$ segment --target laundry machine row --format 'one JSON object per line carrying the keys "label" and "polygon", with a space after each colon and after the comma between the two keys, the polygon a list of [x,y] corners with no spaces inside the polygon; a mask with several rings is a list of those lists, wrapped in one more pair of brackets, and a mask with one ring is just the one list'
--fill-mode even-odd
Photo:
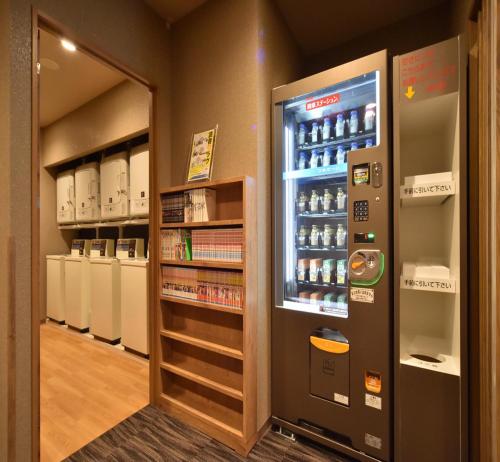
{"label": "laundry machine row", "polygon": [[149,212],[149,151],[148,144],[133,147],[129,154],[125,151],[105,157],[100,164],[96,162],[86,163],[73,170],[69,170],[59,173],[56,180],[57,204],[57,224],[68,224],[76,222],[95,222],[101,220],[114,220],[122,218],[148,216]]}
{"label": "laundry machine row", "polygon": [[89,331],[95,338],[112,344],[121,343],[127,349],[145,356],[149,355],[148,328],[148,261],[144,256],[144,244],[142,239],[119,239],[115,258],[114,241],[109,239],[99,239],[91,240],[76,239],[72,241],[71,255],[47,255],[47,312],[50,319],[60,323],[65,322],[69,327],[82,332]]}

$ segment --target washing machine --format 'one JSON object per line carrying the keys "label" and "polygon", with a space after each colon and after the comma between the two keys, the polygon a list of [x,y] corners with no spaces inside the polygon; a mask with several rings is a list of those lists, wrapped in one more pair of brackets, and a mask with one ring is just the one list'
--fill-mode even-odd
{"label": "washing machine", "polygon": [[67,170],[57,175],[56,183],[57,221],[58,224],[69,224],[75,222],[75,170]]}
{"label": "washing machine", "polygon": [[149,264],[147,259],[143,258],[136,258],[132,259],[124,259],[120,260],[121,286],[121,308],[122,330],[121,342],[125,349],[131,352],[138,353],[143,356],[149,356],[148,297]]}
{"label": "washing machine", "polygon": [[101,163],[101,213],[102,219],[112,220],[123,218],[127,218],[129,214],[129,170],[128,157],[126,152],[121,152],[104,158]]}
{"label": "washing machine", "polygon": [[111,240],[100,239],[92,241],[92,253],[89,260],[90,264],[90,308],[91,312],[90,321],[90,333],[97,339],[108,343],[115,344],[119,343],[121,335],[121,314],[120,273],[120,267],[119,260],[114,257],[114,242]]}
{"label": "washing machine", "polygon": [[72,241],[71,254],[65,257],[64,266],[64,285],[66,312],[66,323],[70,327],[85,333],[89,330],[90,304],[90,267],[89,263],[90,245],[90,240],[76,239]]}
{"label": "washing machine", "polygon": [[46,258],[46,295],[47,317],[51,320],[64,325],[66,308],[65,305],[65,255],[47,255]]}
{"label": "washing machine", "polygon": [[76,222],[92,222],[99,221],[100,217],[100,194],[99,165],[96,161],[79,166],[75,171],[75,178]]}
{"label": "washing machine", "polygon": [[133,147],[130,154],[130,216],[143,217],[148,216],[149,212],[149,151],[148,144]]}

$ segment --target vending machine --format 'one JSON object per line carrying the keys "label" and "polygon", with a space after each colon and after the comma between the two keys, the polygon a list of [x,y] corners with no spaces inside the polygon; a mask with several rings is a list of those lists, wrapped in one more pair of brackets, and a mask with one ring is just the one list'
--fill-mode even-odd
{"label": "vending machine", "polygon": [[303,435],[329,446],[345,456],[338,460],[387,461],[392,459],[392,277],[391,270],[392,176],[388,140],[387,53],[383,51],[273,90],[274,136],[273,175],[274,179],[274,281],[272,319],[272,421],[284,430]]}

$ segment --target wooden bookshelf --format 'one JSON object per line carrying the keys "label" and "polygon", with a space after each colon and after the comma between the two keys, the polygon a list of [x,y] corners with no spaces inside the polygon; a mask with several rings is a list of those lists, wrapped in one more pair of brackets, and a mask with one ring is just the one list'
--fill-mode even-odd
{"label": "wooden bookshelf", "polygon": [[222,219],[220,220],[214,220],[202,222],[176,223],[166,223],[161,225],[161,229],[182,228],[203,228],[233,226],[243,226],[243,219]]}
{"label": "wooden bookshelf", "polygon": [[[256,279],[257,263],[254,244],[256,226],[254,180],[248,176],[167,188],[160,191],[158,210],[160,214],[160,229],[189,229],[231,227],[242,228],[244,232],[243,253],[244,257],[241,263],[210,261],[194,261],[160,260],[158,289],[159,300],[156,344],[158,363],[154,365],[155,375],[155,402],[167,412],[232,448],[242,455],[247,455],[257,440],[266,423],[257,424],[257,407],[259,388],[257,382],[257,347],[256,343],[258,316],[256,302]],[[241,308],[163,294],[162,266],[194,268],[240,272],[243,276],[244,302]],[[162,223],[162,197],[198,188],[216,189],[215,215],[210,221],[189,223]]]}
{"label": "wooden bookshelf", "polygon": [[161,260],[162,265],[178,266],[195,267],[200,267],[220,269],[224,269],[243,270],[243,262],[239,263],[235,262],[213,261],[197,260]]}
{"label": "wooden bookshelf", "polygon": [[207,303],[200,301],[171,296],[160,295],[160,299],[164,301],[175,303],[183,304],[204,309],[227,312],[236,314],[243,315],[243,309],[239,308],[222,305],[211,303]]}

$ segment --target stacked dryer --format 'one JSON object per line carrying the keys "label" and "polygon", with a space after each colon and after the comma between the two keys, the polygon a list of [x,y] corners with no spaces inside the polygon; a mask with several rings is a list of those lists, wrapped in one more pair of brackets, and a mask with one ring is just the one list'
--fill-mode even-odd
{"label": "stacked dryer", "polygon": [[57,224],[70,224],[75,222],[75,170],[68,170],[58,174],[56,181],[57,205]]}
{"label": "stacked dryer", "polygon": [[139,217],[144,216],[148,216],[149,212],[149,153],[148,144],[133,147],[130,154],[130,215]]}
{"label": "stacked dryer", "polygon": [[127,218],[129,215],[129,168],[127,152],[121,152],[104,158],[101,163],[101,192],[102,196],[101,211],[102,220],[114,220],[122,218]]}
{"label": "stacked dryer", "polygon": [[76,198],[76,222],[95,222],[100,220],[100,188],[99,165],[96,161],[79,166],[76,170],[75,174]]}

